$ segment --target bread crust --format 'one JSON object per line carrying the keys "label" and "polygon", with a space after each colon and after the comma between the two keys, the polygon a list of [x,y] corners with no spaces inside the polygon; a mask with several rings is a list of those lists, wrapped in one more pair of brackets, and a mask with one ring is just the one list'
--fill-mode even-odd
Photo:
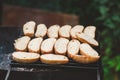
{"label": "bread crust", "polygon": [[[65,38],[59,38],[55,43],[54,48],[54,52],[57,54],[66,55],[67,51],[67,46],[69,42],[69,40]],[[60,50],[63,49],[65,50]]]}
{"label": "bread crust", "polygon": [[98,46],[99,44],[95,39],[89,36],[84,33],[77,33],[76,36],[77,34],[77,39],[82,42],[87,43],[93,46]]}
{"label": "bread crust", "polygon": [[82,33],[82,32],[84,28],[84,26],[82,25],[78,25],[74,26],[70,31],[70,34],[72,39],[77,39],[76,33]]}
{"label": "bread crust", "polygon": [[28,21],[30,22],[26,22],[23,26],[23,32],[25,36],[33,37],[34,35],[36,23],[33,21]]}
{"label": "bread crust", "polygon": [[58,38],[59,36],[59,34],[58,34],[60,26],[58,25],[53,25],[48,28],[48,32],[47,33],[48,37],[53,38]]}
{"label": "bread crust", "polygon": [[[17,62],[22,63],[32,63],[38,61],[40,56],[39,54],[35,53],[21,52],[13,52],[12,55],[12,59]],[[35,56],[31,58],[31,57],[27,57],[31,55],[32,57],[33,55]],[[24,57],[19,57],[21,55]],[[25,55],[24,56],[24,54],[25,54]]]}
{"label": "bread crust", "polygon": [[[51,64],[65,64],[69,62],[69,60],[66,56],[53,54],[44,54],[45,55],[41,55],[40,59],[42,63]],[[58,58],[56,59],[51,59],[51,55],[52,57],[53,55],[53,58],[62,56],[66,58],[63,58],[62,60]],[[45,56],[48,55],[46,60]],[[48,56],[50,55],[50,57]],[[50,59],[48,59],[49,57]]]}
{"label": "bread crust", "polygon": [[76,62],[85,64],[92,63],[93,63],[99,60],[100,56],[94,56],[90,57],[83,55],[75,55],[71,58]]}
{"label": "bread crust", "polygon": [[68,43],[68,47],[67,52],[69,58],[71,58],[75,55],[77,55],[80,51],[79,46],[80,48],[80,42],[78,40],[74,39],[72,40]]}
{"label": "bread crust", "polygon": [[[30,37],[28,36],[23,36],[15,40],[14,46],[17,52],[18,51],[27,51],[27,47],[30,40]],[[23,41],[25,41],[24,39],[26,39],[26,41],[24,44],[24,46],[22,45],[23,43]],[[23,46],[25,48],[22,49],[21,50],[20,46]]]}
{"label": "bread crust", "polygon": [[[30,41],[28,45],[28,48],[29,52],[40,53],[40,50],[41,44],[43,40],[43,38],[41,37],[37,38],[35,38]],[[33,48],[37,48],[37,50],[35,49]],[[33,44],[36,43],[37,42],[37,44]],[[38,43],[38,41],[39,41],[39,42]],[[34,47],[31,47],[32,46]]]}
{"label": "bread crust", "polygon": [[70,37],[70,31],[72,27],[69,25],[66,25],[62,26],[59,30],[59,35],[60,37],[69,39]]}

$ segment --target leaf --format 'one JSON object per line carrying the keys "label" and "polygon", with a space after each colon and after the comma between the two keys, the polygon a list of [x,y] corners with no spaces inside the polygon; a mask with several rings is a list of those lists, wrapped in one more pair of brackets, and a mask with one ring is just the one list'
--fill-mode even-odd
{"label": "leaf", "polygon": [[108,8],[105,6],[100,6],[99,9],[99,11],[102,16],[106,16],[107,14]]}

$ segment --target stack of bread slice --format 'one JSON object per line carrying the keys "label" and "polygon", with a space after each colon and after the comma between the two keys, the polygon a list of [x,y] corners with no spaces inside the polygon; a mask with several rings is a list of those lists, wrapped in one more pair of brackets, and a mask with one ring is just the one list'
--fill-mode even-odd
{"label": "stack of bread slice", "polygon": [[71,59],[79,63],[93,63],[99,60],[100,57],[99,54],[92,46],[99,46],[99,44],[95,38],[96,34],[95,36],[96,27],[94,26],[89,26],[85,27],[81,25],[77,25],[73,27],[70,25],[64,25],[60,27],[59,25],[53,25],[48,28],[45,24],[38,24],[36,27],[36,23],[33,21],[28,21],[30,22],[26,22],[23,26],[23,31],[24,35],[21,37],[15,40],[14,46],[16,50],[16,51],[12,53],[12,57],[14,61],[22,63],[30,63],[35,62],[39,60],[43,63],[50,64],[65,64],[69,62],[69,59]]}

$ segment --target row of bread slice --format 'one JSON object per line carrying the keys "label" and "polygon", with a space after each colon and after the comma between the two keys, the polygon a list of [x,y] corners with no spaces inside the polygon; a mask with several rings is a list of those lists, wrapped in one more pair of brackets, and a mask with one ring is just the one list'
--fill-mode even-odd
{"label": "row of bread slice", "polygon": [[[99,55],[98,55],[97,51],[94,50],[89,44],[85,43],[80,44],[80,42],[78,40],[74,39],[70,41],[68,39],[64,38],[59,38],[57,41],[55,38],[51,38],[45,39],[43,42],[43,39],[41,37],[37,38],[35,38],[30,41],[30,37],[26,36],[20,38],[18,38],[15,43],[14,45],[17,51],[26,51],[28,46],[29,53],[30,52],[35,53],[40,53],[40,49],[41,51],[41,53],[44,54],[49,55],[45,53],[55,53],[59,55],[68,55],[68,57],[73,59],[75,61],[81,63],[91,63],[97,61],[99,59]],[[41,59],[44,61],[46,61],[46,60]],[[79,51],[80,49],[80,53]],[[47,62],[43,62],[45,63]],[[67,53],[69,54],[66,54]],[[51,59],[52,61],[52,58]]]}
{"label": "row of bread slice", "polygon": [[[30,22],[26,22],[23,26],[23,29],[24,35],[32,37],[35,35],[35,37],[42,37],[46,36],[46,33],[48,37],[56,38],[61,37],[68,38],[69,39],[71,35],[71,38],[75,38],[76,39],[77,38],[76,33],[82,33],[82,32],[88,35],[93,38],[95,38],[95,34],[96,28],[95,26],[87,26],[84,30],[84,26],[80,25],[77,25],[72,28],[72,26],[68,25],[61,26],[61,27],[58,25],[54,25],[50,26],[47,30],[47,28],[45,24],[41,24],[37,25],[37,28],[36,25],[37,24],[33,21],[28,21]],[[36,28],[36,32],[35,31]]]}

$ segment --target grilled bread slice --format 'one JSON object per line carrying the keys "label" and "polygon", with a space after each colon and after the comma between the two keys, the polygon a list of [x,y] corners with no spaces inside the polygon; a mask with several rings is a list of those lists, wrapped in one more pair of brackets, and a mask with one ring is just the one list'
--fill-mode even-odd
{"label": "grilled bread slice", "polygon": [[82,32],[84,28],[85,27],[81,25],[77,25],[73,27],[70,32],[71,38],[76,39],[77,38],[76,33],[82,33]]}
{"label": "grilled bread slice", "polygon": [[54,38],[58,38],[58,33],[60,26],[58,25],[53,25],[48,28],[48,32],[47,33],[48,37]]}
{"label": "grilled bread slice", "polygon": [[69,60],[66,56],[62,55],[52,54],[44,54],[42,55],[41,55],[40,59],[42,63],[51,64],[65,64],[69,62]]}
{"label": "grilled bread slice", "polygon": [[95,38],[95,34],[96,28],[95,26],[88,26],[84,29],[84,33],[93,38]]}
{"label": "grilled bread slice", "polygon": [[72,40],[68,43],[68,50],[67,48],[68,57],[72,58],[74,56],[72,55],[77,55],[79,53],[80,49],[80,42],[78,40],[74,39]]}
{"label": "grilled bread slice", "polygon": [[54,47],[56,55],[57,54],[66,55],[67,50],[67,46],[69,42],[69,40],[65,38],[59,38],[55,43]]}
{"label": "grilled bread slice", "polygon": [[23,26],[23,31],[24,35],[31,37],[35,36],[34,35],[35,28],[36,24],[34,21],[28,21],[30,22],[26,22]]}
{"label": "grilled bread slice", "polygon": [[43,40],[43,38],[41,37],[37,38],[35,38],[30,41],[28,45],[28,48],[29,52],[40,53],[40,47]]}
{"label": "grilled bread slice", "polygon": [[85,64],[92,63],[93,63],[99,60],[100,56],[94,56],[90,57],[83,55],[75,55],[71,58],[76,62]]}
{"label": "grilled bread slice", "polygon": [[98,46],[99,45],[97,41],[93,38],[89,36],[84,33],[77,33],[76,36],[77,34],[77,39],[81,41],[82,42],[87,43],[94,46]]}
{"label": "grilled bread slice", "polygon": [[27,47],[30,40],[30,37],[26,36],[22,36],[24,37],[21,37],[15,40],[14,46],[17,51],[27,51]]}
{"label": "grilled bread slice", "polygon": [[89,44],[85,43],[82,43],[80,46],[80,53],[83,55],[93,57],[99,56],[98,52],[92,48]]}
{"label": "grilled bread slice", "polygon": [[35,32],[35,37],[44,37],[45,36],[47,32],[47,28],[45,24],[39,24],[37,27],[36,34]]}
{"label": "grilled bread slice", "polygon": [[17,62],[22,63],[32,63],[38,61],[40,57],[40,55],[36,53],[22,52],[13,52],[12,55],[12,59]]}
{"label": "grilled bread slice", "polygon": [[70,36],[70,31],[72,27],[69,25],[66,25],[62,26],[59,30],[59,36],[64,38],[68,38],[69,40]]}
{"label": "grilled bread slice", "polygon": [[44,54],[53,52],[54,42],[55,44],[56,40],[55,38],[49,38],[47,39],[46,39],[42,42],[41,47],[41,53]]}

